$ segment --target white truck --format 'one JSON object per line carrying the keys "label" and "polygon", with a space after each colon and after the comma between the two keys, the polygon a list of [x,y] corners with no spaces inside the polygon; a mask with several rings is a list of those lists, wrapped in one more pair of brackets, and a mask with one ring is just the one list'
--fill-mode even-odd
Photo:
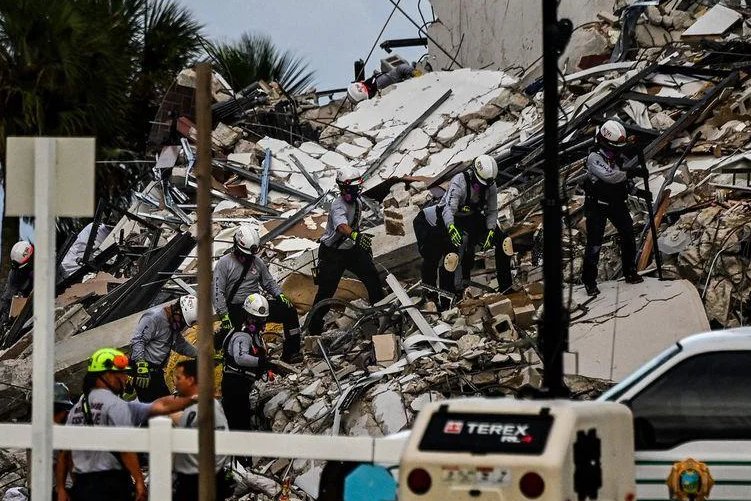
{"label": "white truck", "polygon": [[[621,403],[629,407],[633,415],[633,431],[635,447],[636,497],[639,501],[666,501],[670,498],[666,482],[674,463],[692,458],[707,465],[715,482],[709,501],[751,500],[751,327],[698,334],[685,338],[668,348],[601,396],[598,400]],[[408,443],[413,430],[400,433],[388,438]],[[426,494],[425,499],[436,499]]]}
{"label": "white truck", "polygon": [[641,501],[663,501],[669,498],[665,482],[673,463],[690,457],[707,464],[715,482],[710,499],[714,501],[751,500],[751,328],[739,328],[693,335],[677,342],[601,396],[600,400],[619,402],[631,408],[634,418],[637,499]]}

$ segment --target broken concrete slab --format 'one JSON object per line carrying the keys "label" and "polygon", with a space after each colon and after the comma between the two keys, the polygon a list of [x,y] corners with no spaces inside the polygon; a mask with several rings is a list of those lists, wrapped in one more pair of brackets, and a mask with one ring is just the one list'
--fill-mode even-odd
{"label": "broken concrete slab", "polygon": [[586,303],[586,312],[580,317],[573,310],[569,334],[570,351],[578,353],[579,366],[577,374],[589,377],[618,381],[673,343],[686,336],[709,330],[709,323],[696,288],[687,280],[663,281],[646,277],[644,283],[633,285],[620,281],[597,284],[602,293],[589,301],[582,286],[575,290],[573,300],[580,305]]}

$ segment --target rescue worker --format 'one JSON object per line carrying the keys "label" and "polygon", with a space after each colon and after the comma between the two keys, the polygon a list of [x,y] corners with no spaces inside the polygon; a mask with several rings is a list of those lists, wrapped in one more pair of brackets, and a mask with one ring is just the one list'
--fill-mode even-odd
{"label": "rescue worker", "polygon": [[[89,223],[79,232],[75,241],[69,248],[60,264],[60,278],[65,279],[80,269],[82,265],[80,261],[83,257],[88,243],[91,232],[93,229],[93,223]],[[94,238],[91,254],[92,257],[99,253],[98,248],[111,231],[111,228],[104,224],[99,224],[97,230],[97,232]]]}
{"label": "rescue worker", "polygon": [[383,73],[377,73],[371,77],[365,80],[352,83],[347,89],[348,97],[355,103],[374,97],[380,91],[391,85],[401,82],[416,76],[420,76],[422,73],[409,64],[403,63],[388,71]]}
{"label": "rescue worker", "polygon": [[172,350],[189,357],[197,357],[197,349],[186,340],[182,333],[185,328],[196,324],[198,303],[196,296],[186,295],[166,306],[158,306],[146,311],[141,317],[131,340],[131,356],[135,363],[135,371],[134,386],[140,402],[151,402],[170,393],[165,381],[164,370]]}
{"label": "rescue worker", "polygon": [[[63,425],[66,423],[70,410],[74,405],[71,399],[68,387],[63,382],[55,382],[53,392],[53,424]],[[53,472],[56,470],[58,461],[60,457],[60,451],[56,450],[53,453]],[[53,476],[53,486],[52,499],[57,501],[57,487],[55,484],[55,479]],[[66,483],[64,487],[67,490],[72,484],[69,478],[66,478]],[[27,464],[31,466],[31,455],[29,450],[27,456]],[[68,455],[65,460],[70,460]]]}
{"label": "rescue worker", "polygon": [[[176,454],[174,457],[175,487],[172,501],[199,501],[198,492],[199,460],[197,454]],[[174,385],[177,395],[187,397],[198,394],[198,372],[196,359],[181,360],[176,364],[173,379]],[[216,474],[215,487],[215,497],[217,501],[224,500],[231,494],[230,487],[225,469],[227,457],[222,455],[215,455],[215,470]],[[194,429],[198,427],[198,404],[195,403],[182,411],[174,414],[171,417],[175,426],[181,428],[190,428]],[[214,421],[216,430],[228,430],[227,420],[220,404],[215,399],[214,404]]]}
{"label": "rescue worker", "polygon": [[643,278],[637,273],[635,263],[635,245],[632,219],[626,202],[629,192],[629,173],[624,170],[623,148],[628,144],[625,127],[617,120],[608,120],[596,131],[596,146],[587,159],[587,177],[585,183],[585,211],[587,238],[582,273],[582,281],[589,296],[594,296],[600,293],[597,283],[599,257],[606,225],[608,220],[614,225],[620,238],[622,267],[625,281],[632,284],[643,282]]}
{"label": "rescue worker", "polygon": [[34,246],[28,241],[22,240],[13,245],[10,254],[10,270],[4,291],[0,300],[0,322],[5,322],[9,317],[12,300],[14,296],[28,297],[31,293],[33,288],[33,262]]}
{"label": "rescue worker", "polygon": [[[198,395],[163,397],[151,403],[127,402],[119,398],[129,384],[131,368],[128,357],[121,351],[111,348],[103,348],[94,352],[88,362],[87,372],[83,384],[83,394],[70,412],[66,425],[71,426],[105,426],[134,427],[142,425],[150,416],[167,415],[182,410],[195,402]],[[100,501],[104,499],[111,501],[146,501],[147,493],[137,454],[133,452],[86,451],[63,451],[57,463],[56,478],[58,501]],[[73,484],[70,497],[63,486],[72,464]]]}
{"label": "rescue worker", "polygon": [[[314,301],[314,307],[320,302],[334,296],[344,272],[348,270],[356,276],[367,289],[370,303],[374,304],[384,298],[382,286],[372,258],[372,236],[361,231],[360,226],[363,203],[359,196],[363,180],[357,168],[346,166],[338,171],[336,181],[341,194],[332,203],[328,217],[326,230],[321,239],[318,255],[318,289]],[[323,327],[325,315],[331,307],[324,306],[315,309],[309,323],[309,332],[314,335],[319,335]]]}
{"label": "rescue worker", "polygon": [[[484,250],[495,249],[496,273],[500,292],[506,292],[512,286],[511,261],[513,250],[511,239],[498,226],[497,188],[495,182],[498,171],[497,164],[491,156],[483,155],[477,157],[470,168],[455,175],[451,180],[446,192],[438,203],[425,208],[417,215],[413,223],[420,253],[423,258],[422,273],[422,283],[435,287],[438,266],[449,252],[461,253],[461,276],[464,282],[468,282],[475,255],[475,248],[479,245]],[[441,277],[441,288],[450,292],[456,292],[456,277],[442,270]]]}
{"label": "rescue worker", "polygon": [[254,382],[261,377],[268,366],[267,352],[262,337],[269,315],[270,305],[267,299],[260,294],[249,294],[243,304],[243,319],[235,330],[226,336],[223,346],[223,354],[222,403],[230,430],[250,430],[251,413],[249,398]]}
{"label": "rescue worker", "polygon": [[[267,266],[258,255],[260,247],[260,238],[257,230],[253,225],[246,224],[240,226],[234,236],[234,246],[232,252],[221,257],[214,268],[213,289],[214,293],[213,300],[214,307],[221,319],[223,336],[234,328],[242,327],[244,315],[243,310],[244,299],[251,294],[259,294],[262,290],[274,298],[269,303],[268,321],[283,323],[284,339],[281,359],[286,362],[292,361],[295,356],[299,354],[301,342],[300,325],[296,310],[293,304],[284,294],[281,288],[271,275]],[[219,347],[223,338],[216,340]]]}

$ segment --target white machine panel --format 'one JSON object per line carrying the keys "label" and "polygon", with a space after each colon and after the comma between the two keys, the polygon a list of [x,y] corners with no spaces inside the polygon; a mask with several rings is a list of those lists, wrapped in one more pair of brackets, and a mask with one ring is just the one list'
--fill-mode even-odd
{"label": "white machine panel", "polygon": [[635,501],[633,434],[631,412],[624,405],[607,402],[578,402],[558,400],[462,399],[436,402],[426,407],[417,418],[400,465],[399,500],[468,500],[519,501],[530,499],[542,501],[577,501],[591,499],[602,501]]}

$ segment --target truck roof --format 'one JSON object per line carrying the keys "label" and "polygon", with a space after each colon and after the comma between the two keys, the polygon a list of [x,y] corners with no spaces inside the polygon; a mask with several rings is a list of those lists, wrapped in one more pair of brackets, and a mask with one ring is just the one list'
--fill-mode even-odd
{"label": "truck roof", "polygon": [[743,349],[751,349],[751,327],[740,327],[738,328],[713,331],[692,335],[682,339],[678,343],[686,354],[698,353],[712,351],[723,351]]}

